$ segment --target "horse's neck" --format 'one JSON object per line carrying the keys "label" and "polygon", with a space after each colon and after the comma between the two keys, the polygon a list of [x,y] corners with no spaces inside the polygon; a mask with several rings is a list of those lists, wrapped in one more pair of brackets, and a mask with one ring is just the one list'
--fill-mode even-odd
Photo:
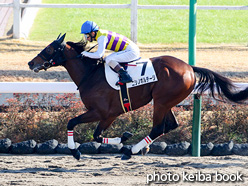
{"label": "horse's neck", "polygon": [[[76,57],[78,54],[74,49],[69,46],[67,46],[64,52],[65,56],[67,60],[64,66],[68,72],[71,78],[75,83],[78,87],[80,85],[81,87],[82,83],[80,82],[85,81],[85,83],[88,79],[88,77],[92,78],[90,82],[91,82],[93,86],[94,82],[98,80],[99,78],[103,79],[105,79],[101,77],[105,75],[104,74],[103,71],[99,73],[98,71],[97,76],[95,76],[96,71],[102,67],[97,65],[97,61],[94,59],[86,58],[85,57],[83,61]],[[94,79],[93,77],[94,75]]]}
{"label": "horse's neck", "polygon": [[78,59],[73,59],[75,60],[68,60],[65,65],[64,67],[65,67],[69,74],[71,78],[78,87],[81,81],[84,77],[86,73],[86,69],[85,69],[83,64],[79,64],[83,62],[82,61]]}
{"label": "horse's neck", "polygon": [[72,48],[71,47],[67,47],[64,53],[67,60],[64,66],[68,72],[71,78],[75,83],[78,87],[81,81],[84,77],[86,73],[86,69],[84,64],[83,63],[80,59],[76,57],[77,55],[76,51]]}

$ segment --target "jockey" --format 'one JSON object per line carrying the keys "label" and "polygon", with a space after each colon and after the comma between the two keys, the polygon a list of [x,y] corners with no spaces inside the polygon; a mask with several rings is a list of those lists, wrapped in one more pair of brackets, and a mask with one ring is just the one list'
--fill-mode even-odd
{"label": "jockey", "polygon": [[105,58],[106,63],[119,74],[121,80],[117,83],[127,83],[132,82],[132,78],[130,76],[119,63],[123,63],[132,61],[138,59],[139,57],[140,52],[138,46],[129,39],[126,37],[117,33],[105,30],[99,29],[99,28],[95,22],[89,21],[87,21],[82,25],[81,30],[81,34],[84,34],[86,39],[91,42],[93,41],[97,41],[98,43],[98,48],[96,52],[88,52],[84,51],[81,53],[83,57],[84,56],[91,58],[97,59],[103,57],[106,49],[114,51],[116,51]]}

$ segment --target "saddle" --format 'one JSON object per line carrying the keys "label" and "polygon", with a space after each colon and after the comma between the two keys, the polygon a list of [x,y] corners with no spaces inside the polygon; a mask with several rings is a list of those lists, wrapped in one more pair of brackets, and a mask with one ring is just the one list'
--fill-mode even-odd
{"label": "saddle", "polygon": [[[155,71],[151,62],[149,59],[140,59],[135,61],[127,63],[120,63],[132,78],[133,80],[133,82],[127,83],[127,88],[131,88],[143,85],[148,83],[152,83],[158,81]],[[116,83],[119,79],[118,73],[114,72],[112,68],[109,65],[105,64],[104,63],[105,72],[105,76],[108,83],[112,88],[116,90],[120,90],[120,86],[116,85]]]}
{"label": "saddle", "polygon": [[155,71],[151,62],[149,59],[140,59],[132,62],[126,63],[120,63],[120,64],[129,74],[132,78],[133,82],[121,84],[116,85],[116,83],[119,79],[118,75],[110,66],[105,64],[105,73],[106,79],[109,85],[116,90],[119,90],[120,98],[121,103],[123,110],[125,113],[132,110],[132,108],[128,90],[131,88],[158,81]]}

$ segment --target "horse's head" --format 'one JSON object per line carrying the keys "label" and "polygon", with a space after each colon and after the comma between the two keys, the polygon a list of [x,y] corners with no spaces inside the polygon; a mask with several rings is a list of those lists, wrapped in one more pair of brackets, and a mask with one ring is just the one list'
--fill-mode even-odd
{"label": "horse's head", "polygon": [[66,34],[65,34],[62,36],[60,36],[61,34],[56,38],[58,39],[55,40],[45,48],[34,58],[28,63],[30,69],[33,70],[35,71],[33,72],[39,72],[39,71],[44,69],[45,70],[53,66],[57,66],[62,65],[65,61],[63,51],[65,47],[65,45],[63,42]]}

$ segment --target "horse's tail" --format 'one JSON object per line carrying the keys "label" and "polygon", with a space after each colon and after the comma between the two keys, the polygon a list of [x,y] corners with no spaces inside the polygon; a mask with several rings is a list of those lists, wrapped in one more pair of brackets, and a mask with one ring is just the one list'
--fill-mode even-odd
{"label": "horse's tail", "polygon": [[236,103],[241,103],[245,101],[248,97],[248,87],[245,89],[238,92],[235,91],[236,87],[231,80],[219,74],[208,69],[192,66],[194,72],[195,72],[200,75],[199,79],[199,83],[195,88],[199,94],[201,94],[205,91],[209,89],[213,98],[217,99],[214,94],[216,88],[218,94],[221,98],[221,100],[225,101],[227,97],[227,99]]}

